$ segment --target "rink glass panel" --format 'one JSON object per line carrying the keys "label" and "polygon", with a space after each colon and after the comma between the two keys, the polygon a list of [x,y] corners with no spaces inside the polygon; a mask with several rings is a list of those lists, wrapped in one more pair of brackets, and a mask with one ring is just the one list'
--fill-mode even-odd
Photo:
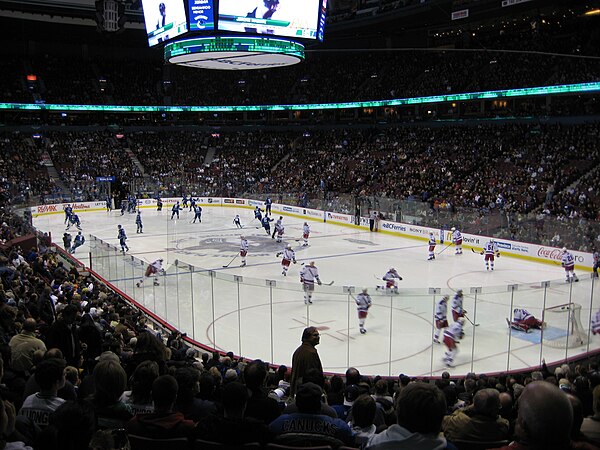
{"label": "rink glass panel", "polygon": [[[237,276],[219,271],[209,271],[178,261],[166,265],[165,274],[158,276],[160,285],[154,286],[152,277],[146,279],[144,275],[148,262],[120,253],[121,249],[90,236],[90,250],[94,270],[137,302],[199,343],[252,359],[259,358],[272,363],[290,365],[293,352],[300,344],[303,328],[316,325],[322,335],[318,349],[325,371],[344,372],[347,367],[354,366],[366,374],[396,376],[401,373],[417,376],[439,376],[446,368],[443,362],[445,345],[432,343],[435,306],[442,295],[449,294],[448,321],[452,323],[450,302],[456,291],[445,288],[434,294],[431,289],[401,289],[399,294],[369,290],[373,304],[365,323],[367,334],[360,334],[354,298],[361,287],[333,286],[315,286],[312,305],[305,305],[303,287],[293,276],[283,282]],[[478,327],[465,320],[465,338],[460,342],[453,372],[500,372],[538,366],[543,358],[550,362],[558,362],[598,348],[600,339],[589,331],[591,314],[600,308],[599,290],[592,278],[583,275],[579,283],[568,284],[560,281],[479,288],[464,286],[464,305],[469,317]],[[505,319],[511,319],[513,308],[524,308],[541,320],[545,308],[571,302],[581,304],[580,321],[590,340],[586,345],[569,348],[555,348],[544,344],[539,329],[525,334],[509,328]],[[568,314],[557,316],[551,324],[553,336],[569,331]],[[146,280],[139,289],[135,283],[142,279]]]}

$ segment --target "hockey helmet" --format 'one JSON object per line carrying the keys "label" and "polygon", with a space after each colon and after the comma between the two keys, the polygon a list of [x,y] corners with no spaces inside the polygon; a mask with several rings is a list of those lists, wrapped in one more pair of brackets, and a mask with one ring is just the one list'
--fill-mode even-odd
{"label": "hockey helmet", "polygon": [[243,239],[241,240],[245,239],[245,236],[244,235],[240,235],[240,239]]}
{"label": "hockey helmet", "polygon": [[447,294],[443,296],[442,299],[443,300],[447,302],[449,299],[449,295]]}
{"label": "hockey helmet", "polygon": [[119,224],[118,227],[119,228],[123,227]]}
{"label": "hockey helmet", "polygon": [[363,287],[362,290],[363,293],[367,293],[368,292],[368,288],[367,287]]}
{"label": "hockey helmet", "polygon": [[563,254],[565,252],[567,252],[567,248],[565,247],[563,247],[562,250]]}
{"label": "hockey helmet", "polygon": [[292,247],[292,245],[291,244],[287,244],[286,248],[289,249],[293,248]]}
{"label": "hockey helmet", "polygon": [[461,296],[463,295],[463,290],[461,289],[459,289],[456,291],[456,295]]}
{"label": "hockey helmet", "polygon": [[451,231],[455,231],[456,229],[457,228],[453,227],[452,226]]}

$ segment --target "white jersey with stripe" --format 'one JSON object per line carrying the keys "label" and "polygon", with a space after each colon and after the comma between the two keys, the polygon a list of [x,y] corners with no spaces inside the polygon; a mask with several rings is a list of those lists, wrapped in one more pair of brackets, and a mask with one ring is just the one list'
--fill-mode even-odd
{"label": "white jersey with stripe", "polygon": [[240,244],[240,250],[244,251],[248,251],[249,245],[248,240],[246,239],[241,239]]}
{"label": "white jersey with stripe", "polygon": [[436,320],[446,320],[447,318],[447,301],[444,299],[440,299],[437,304],[436,306],[435,317]]}
{"label": "white jersey with stripe", "polygon": [[282,253],[283,257],[284,260],[295,261],[295,251],[292,249],[291,249],[285,248]]}
{"label": "white jersey with stripe", "polygon": [[495,255],[498,251],[498,247],[496,243],[491,241],[489,241],[485,244],[484,248],[484,252],[487,256],[488,254]]}
{"label": "white jersey with stripe", "polygon": [[357,305],[357,310],[360,311],[367,311],[371,305],[372,303],[370,296],[367,294],[362,292],[357,295],[355,301]]}
{"label": "white jersey with stripe", "polygon": [[525,309],[520,308],[516,308],[513,312],[513,320],[516,321],[522,321],[534,316]]}
{"label": "white jersey with stripe", "polygon": [[444,336],[452,339],[456,342],[458,342],[463,331],[463,327],[460,321],[452,323],[448,328],[446,328],[444,332]]}
{"label": "white jersey with stripe", "polygon": [[453,297],[451,304],[451,307],[452,311],[456,311],[458,314],[462,313],[463,309],[463,296],[459,296],[458,294]]}
{"label": "white jersey with stripe", "polygon": [[301,269],[300,274],[301,278],[305,281],[303,282],[310,284],[314,284],[315,280],[319,281],[319,276],[317,267],[308,265],[306,265]]}

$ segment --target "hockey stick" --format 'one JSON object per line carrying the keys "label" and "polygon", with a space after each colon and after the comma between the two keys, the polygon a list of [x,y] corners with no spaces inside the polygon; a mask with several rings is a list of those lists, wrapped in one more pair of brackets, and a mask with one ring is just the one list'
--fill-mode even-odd
{"label": "hockey stick", "polygon": [[321,284],[326,286],[330,286],[334,284],[334,281],[332,281],[328,283],[324,283],[322,282]]}
{"label": "hockey stick", "polygon": [[471,250],[473,253],[483,255],[484,253],[483,251],[479,252],[475,251],[474,248],[471,248]]}
{"label": "hockey stick", "polygon": [[443,249],[436,254],[439,255],[442,253],[452,245],[452,243],[449,244]]}
{"label": "hockey stick", "polygon": [[466,315],[462,316],[465,317],[473,326],[477,326],[481,325],[479,323],[475,323]]}
{"label": "hockey stick", "polygon": [[223,268],[226,268],[230,266],[233,262],[239,255],[240,254],[236,254],[233,258],[228,264],[223,266]]}

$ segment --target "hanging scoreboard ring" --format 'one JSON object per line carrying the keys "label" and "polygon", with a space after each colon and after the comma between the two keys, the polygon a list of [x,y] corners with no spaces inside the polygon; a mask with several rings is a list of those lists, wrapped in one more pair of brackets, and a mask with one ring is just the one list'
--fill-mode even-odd
{"label": "hanging scoreboard ring", "polygon": [[262,69],[289,66],[303,61],[305,57],[303,44],[289,39],[257,36],[216,36],[212,37],[202,37],[178,40],[165,44],[164,57],[167,62],[179,65],[205,69],[236,70]]}

